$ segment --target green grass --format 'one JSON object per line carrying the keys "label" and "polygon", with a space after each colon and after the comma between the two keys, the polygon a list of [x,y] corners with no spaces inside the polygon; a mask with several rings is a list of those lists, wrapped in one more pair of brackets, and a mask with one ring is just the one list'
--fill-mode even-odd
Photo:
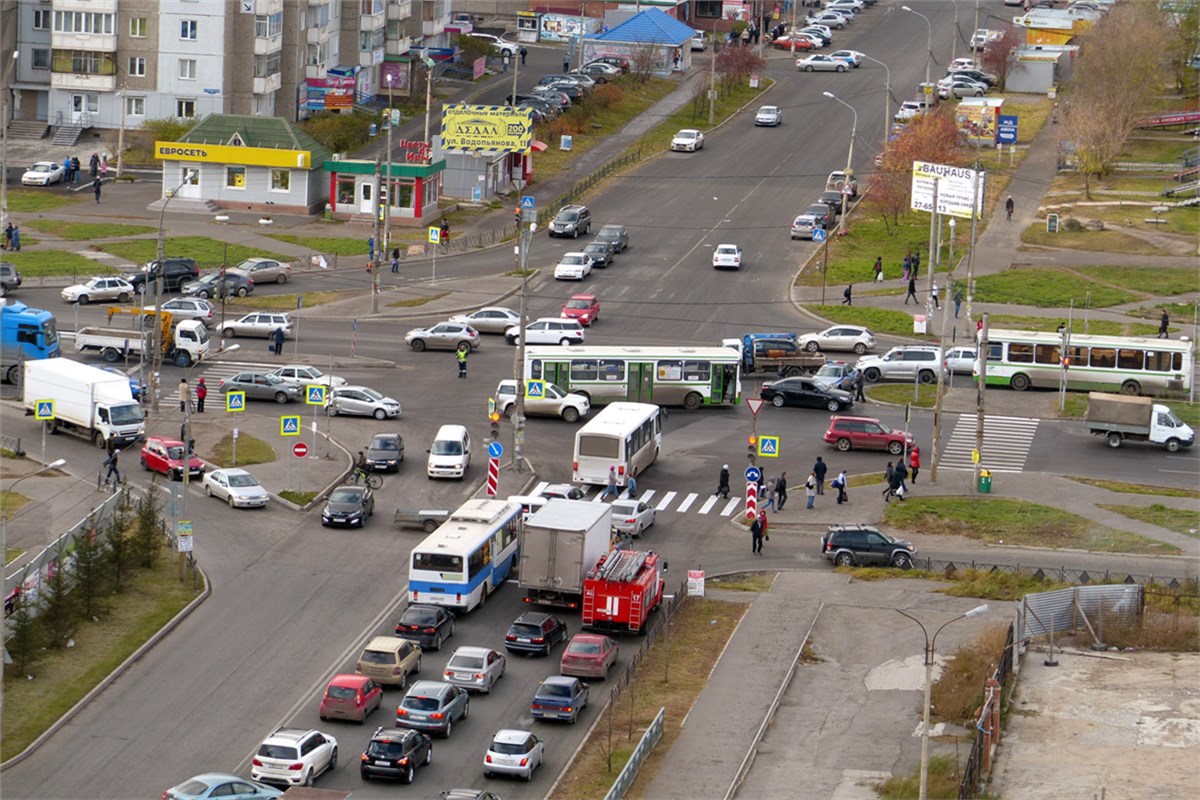
{"label": "green grass", "polygon": [[1127,265],[1115,266],[1105,265],[1101,266],[1075,267],[1070,270],[1084,275],[1093,280],[1141,293],[1149,290],[1153,294],[1159,296],[1171,296],[1200,291],[1200,279],[1194,269],[1181,269],[1142,267]]}
{"label": "green grass", "polygon": [[83,193],[69,195],[64,192],[57,192],[52,189],[23,189],[10,187],[7,196],[9,213],[26,214],[51,211],[80,202],[88,196]]}
{"label": "green grass", "polygon": [[[863,306],[852,306],[808,304],[804,308],[834,324],[851,324],[865,326],[877,335],[882,333],[906,336],[920,339],[922,337],[913,333],[913,319],[911,314],[901,311]],[[935,337],[925,336],[929,341],[933,341]]]}
{"label": "green grass", "polygon": [[[1072,326],[1074,332],[1098,335],[1149,336],[1156,334],[1158,329],[1157,325],[1109,320],[1088,320],[1085,328],[1084,321],[1077,315]],[[991,327],[1005,329],[1052,332],[1065,320],[1059,316],[1045,316],[1039,317],[1014,315],[992,314],[989,317]],[[1078,309],[1076,314],[1082,314]],[[1155,317],[1161,312],[1155,312]]]}
{"label": "green grass", "polygon": [[251,435],[243,433],[238,437],[236,452],[237,456],[236,465],[233,460],[233,439],[231,433],[223,436],[209,454],[203,455],[204,460],[222,467],[238,466],[243,467],[275,461],[277,456],[273,448],[266,442]]}
{"label": "green grass", "polygon": [[[226,243],[206,237],[196,236],[168,237],[163,245],[166,255],[185,255],[194,259],[201,269],[219,267],[226,257]],[[154,239],[99,243],[96,248],[138,264],[149,262],[155,258],[157,243]],[[285,261],[292,260],[287,256],[239,244],[228,244],[228,263],[232,265],[250,257],[262,257]]]}
{"label": "green grass", "polygon": [[58,219],[29,219],[23,224],[42,233],[49,234],[72,241],[81,241],[121,237],[129,237],[156,233],[157,227],[119,223],[101,223],[67,222]]}
{"label": "green grass", "polygon": [[317,493],[314,491],[298,491],[286,489],[278,493],[280,497],[298,506],[303,507],[312,502]]}
{"label": "green grass", "polygon": [[1179,549],[1171,545],[1097,524],[1085,518],[1051,507],[1019,500],[975,497],[950,498],[942,497],[916,497],[902,503],[889,504],[884,516],[887,524],[928,535],[958,535],[991,544],[1079,549],[1102,552],[1177,554]]}
{"label": "green grass", "polygon": [[25,277],[69,276],[74,280],[81,280],[92,276],[110,274],[118,272],[114,267],[88,258],[75,252],[66,250],[49,250],[29,251],[23,250],[17,253],[5,253],[5,260],[12,262]]}
{"label": "green grass", "polygon": [[863,391],[870,400],[903,406],[907,402],[916,407],[925,408],[933,408],[936,401],[936,385],[918,385],[918,399],[913,402],[913,386],[909,383],[883,383],[879,384],[866,384]]}
{"label": "green grass", "polygon": [[[1171,408],[1180,419],[1194,429],[1200,426],[1200,403],[1191,403],[1181,400],[1172,399],[1163,401]],[[1068,392],[1064,409],[1059,415],[1063,417],[1083,419],[1086,415],[1088,400],[1088,396],[1086,392]]]}
{"label": "green grass", "polygon": [[1130,139],[1127,147],[1118,157],[1119,161],[1163,163],[1175,163],[1179,162],[1184,152],[1196,145],[1185,141],[1180,141],[1177,134],[1171,134],[1172,138],[1164,138],[1164,135],[1142,134]]}
{"label": "green grass", "polygon": [[761,593],[770,589],[778,573],[741,573],[709,579],[706,584],[710,587],[733,591],[740,591]]}
{"label": "green grass", "polygon": [[[364,232],[364,236],[354,238],[346,237],[299,236],[290,234],[272,234],[269,238],[306,248],[315,253],[340,256],[365,256],[369,254],[367,239],[371,234]],[[394,242],[407,241],[424,241],[425,231],[404,231],[393,227],[392,238]]]}
{"label": "green grass", "polygon": [[418,307],[446,296],[450,293],[444,292],[438,294],[419,297],[409,298],[388,304],[387,307],[392,308],[405,308]]}
{"label": "green grass", "polygon": [[1120,252],[1135,255],[1173,255],[1168,251],[1142,239],[1113,230],[1089,231],[1068,231],[1060,229],[1057,233],[1047,233],[1045,221],[1040,221],[1033,224],[1022,233],[1021,238],[1025,244],[1076,250],[1107,252]]}
{"label": "green grass", "polygon": [[1200,538],[1200,511],[1171,508],[1158,503],[1147,506],[1113,505],[1101,505],[1100,507],[1114,512],[1126,517],[1151,524],[1196,538]]}
{"label": "green grass", "polygon": [[0,490],[0,518],[5,519],[10,519],[23,507],[31,501],[31,498],[21,494],[6,490]]}
{"label": "green grass", "polygon": [[1025,594],[1062,588],[1069,585],[1046,579],[1040,579],[1027,572],[1018,573],[969,569],[963,571],[943,572],[914,569],[903,570],[887,567],[837,567],[836,571],[850,574],[854,580],[873,582],[894,579],[925,579],[950,584],[938,591],[949,596],[1011,601],[1019,600]]}
{"label": "green grass", "polygon": [[1157,486],[1139,483],[1126,482],[1075,476],[1067,476],[1073,481],[1105,489],[1113,492],[1146,495],[1157,495],[1173,497],[1184,497],[1200,499],[1200,491],[1173,487]]}
{"label": "green grass", "polygon": [[5,552],[5,559],[4,564],[6,565],[10,564],[26,552],[26,549],[20,548],[6,547]]}
{"label": "green grass", "polygon": [[[1172,322],[1172,330],[1181,330],[1181,325],[1189,323],[1193,316],[1196,306],[1190,302],[1163,302],[1148,306],[1139,307],[1123,312],[1128,316],[1154,320],[1158,320],[1163,310],[1167,311]],[[1154,325],[1154,332],[1157,332],[1157,325]]]}
{"label": "green grass", "polygon": [[1091,307],[1100,308],[1132,302],[1143,296],[1084,279],[1064,269],[1046,268],[1010,268],[1000,273],[976,277],[975,302],[1028,305],[1046,308],[1067,308],[1073,300],[1076,308],[1082,308],[1090,291]]}
{"label": "green grass", "polygon": [[[231,298],[227,303],[232,307],[239,307],[239,311],[251,309],[288,311],[295,313],[297,306],[297,300],[301,295],[294,294],[274,295],[260,295],[256,294],[245,298]],[[348,291],[310,291],[303,294],[303,308],[308,308],[343,299],[349,296],[363,294],[362,290]]]}
{"label": "green grass", "polygon": [[[1070,214],[1076,218],[1100,220],[1104,222],[1105,226],[1118,232],[1135,228],[1145,231],[1195,238],[1200,231],[1200,208],[1193,207],[1173,208],[1169,212],[1158,217],[1151,211],[1151,207],[1158,204],[1162,198],[1146,197],[1129,198],[1148,205],[1077,206]],[[1161,219],[1160,223],[1145,223],[1147,219]]]}
{"label": "green grass", "polygon": [[[880,217],[876,215],[869,216],[859,209],[847,218],[848,234],[844,236],[834,236],[829,240],[828,271],[827,283],[839,297],[846,283],[869,284],[874,278],[873,264],[877,256],[882,258],[885,280],[899,280],[902,274],[902,262],[907,251],[920,249],[922,255],[921,276],[928,267],[929,215],[911,212],[901,216],[890,232]],[[818,251],[811,263],[796,279],[797,285],[818,286],[822,283],[820,268],[824,262],[824,255]],[[966,239],[960,229],[955,247],[956,254],[966,252]]]}
{"label": "green grass", "polygon": [[[958,797],[961,769],[956,765],[954,756],[946,755],[930,755],[927,772],[927,797],[931,800],[953,800]],[[911,800],[919,795],[920,773],[919,768],[906,775],[893,775],[875,786],[881,800]]]}

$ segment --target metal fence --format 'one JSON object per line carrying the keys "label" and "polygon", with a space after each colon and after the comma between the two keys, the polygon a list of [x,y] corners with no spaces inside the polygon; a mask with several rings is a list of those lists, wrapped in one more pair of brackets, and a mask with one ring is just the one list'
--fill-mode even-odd
{"label": "metal fence", "polygon": [[1085,626],[1101,641],[1097,631],[1103,627],[1105,617],[1135,618],[1142,613],[1145,597],[1145,588],[1139,583],[1108,585],[1078,586],[1059,590],[1026,595],[1022,599],[1016,613],[1016,642],[1022,642],[1035,636],[1074,630]]}
{"label": "metal fence", "polygon": [[991,756],[999,739],[1001,715],[1005,695],[1014,672],[1014,627],[1011,623],[1008,628],[1005,646],[1001,650],[997,667],[992,676],[986,683],[984,704],[976,720],[974,741],[963,768],[958,794],[959,800],[977,797],[978,786],[983,775],[987,773],[991,765]]}
{"label": "metal fence", "polygon": [[8,435],[0,435],[0,448],[10,453],[14,456],[19,457],[26,454],[22,447],[22,441],[21,437],[16,437]]}
{"label": "metal fence", "polygon": [[605,797],[605,800],[621,800],[636,778],[642,764],[659,740],[662,738],[665,718],[665,707],[662,707],[644,733],[631,754],[626,764]]}
{"label": "metal fence", "polygon": [[1175,589],[1182,589],[1189,580],[1168,576],[1160,576],[1109,570],[1091,570],[1016,564],[998,564],[972,561],[943,561],[917,557],[913,562],[914,568],[953,576],[959,572],[969,570],[1027,575],[1039,579],[1079,585],[1114,584],[1153,586]]}

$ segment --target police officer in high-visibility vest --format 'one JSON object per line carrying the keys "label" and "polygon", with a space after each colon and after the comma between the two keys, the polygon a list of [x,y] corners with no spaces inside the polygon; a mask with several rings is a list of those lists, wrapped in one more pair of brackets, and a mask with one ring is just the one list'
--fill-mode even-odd
{"label": "police officer in high-visibility vest", "polygon": [[456,357],[458,365],[458,377],[464,380],[467,376],[467,362],[470,349],[469,345],[464,344],[457,349],[456,353]]}

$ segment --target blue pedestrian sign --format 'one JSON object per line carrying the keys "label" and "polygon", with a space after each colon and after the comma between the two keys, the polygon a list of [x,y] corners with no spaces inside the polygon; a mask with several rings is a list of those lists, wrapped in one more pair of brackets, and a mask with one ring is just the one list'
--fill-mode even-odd
{"label": "blue pedestrian sign", "polygon": [[499,458],[503,453],[503,446],[498,442],[494,441],[488,444],[488,453],[491,458]]}
{"label": "blue pedestrian sign", "polygon": [[758,455],[765,457],[779,457],[780,442],[778,436],[760,435],[758,439]]}
{"label": "blue pedestrian sign", "polygon": [[524,210],[533,210],[535,206],[534,196],[521,196],[521,208]]}
{"label": "blue pedestrian sign", "polygon": [[280,436],[296,436],[300,435],[301,429],[301,419],[299,415],[284,415],[280,417]]}
{"label": "blue pedestrian sign", "polygon": [[750,466],[745,471],[746,482],[757,483],[761,477],[761,473],[760,469],[754,466]]}
{"label": "blue pedestrian sign", "polygon": [[323,385],[315,384],[306,386],[306,404],[311,405],[324,405],[326,398],[326,387]]}
{"label": "blue pedestrian sign", "polygon": [[1001,144],[1013,144],[1017,143],[1019,124],[1019,119],[1017,115],[999,115],[997,125],[997,142]]}
{"label": "blue pedestrian sign", "polygon": [[526,380],[526,398],[531,399],[545,399],[545,385],[543,380]]}
{"label": "blue pedestrian sign", "polygon": [[817,242],[822,242],[825,240],[826,236],[825,230],[822,228],[814,228],[812,232],[812,241]]}
{"label": "blue pedestrian sign", "polygon": [[55,419],[55,401],[51,399],[46,400],[39,400],[35,401],[35,419],[39,421],[46,421]]}
{"label": "blue pedestrian sign", "polygon": [[226,394],[226,408],[227,412],[241,412],[245,411],[245,391],[231,391]]}

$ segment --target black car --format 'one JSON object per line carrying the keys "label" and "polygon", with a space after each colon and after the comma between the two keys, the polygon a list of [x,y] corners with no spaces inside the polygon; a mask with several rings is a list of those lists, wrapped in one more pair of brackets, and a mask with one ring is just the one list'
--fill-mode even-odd
{"label": "black car", "polygon": [[390,729],[381,727],[375,731],[367,748],[361,757],[360,774],[364,781],[373,778],[395,778],[406,784],[413,783],[416,765],[427,766],[432,762],[433,739],[425,733],[416,730],[395,728]]}
{"label": "black car", "polygon": [[566,625],[555,616],[538,612],[527,612],[514,621],[505,636],[505,648],[511,652],[518,652],[530,654],[539,654],[548,656],[556,643],[567,641],[568,631]]}
{"label": "black car", "polygon": [[389,433],[374,434],[365,452],[366,462],[369,469],[377,471],[398,471],[400,464],[404,459],[404,446],[402,438],[399,434]]}
{"label": "black car", "polygon": [[407,607],[395,627],[395,632],[398,637],[414,641],[424,649],[440,650],[444,641],[454,634],[455,618],[453,613],[439,606],[416,604]]}
{"label": "black car", "polygon": [[341,525],[352,527],[363,527],[367,518],[373,515],[374,507],[374,498],[372,490],[366,486],[341,485],[335,488],[329,497],[322,513],[322,526]]}
{"label": "black car", "polygon": [[842,192],[832,190],[822,192],[817,201],[829,207],[833,219],[835,219],[841,214],[843,201],[843,197]]}
{"label": "black car", "polygon": [[218,272],[214,272],[195,281],[187,281],[181,288],[181,292],[184,296],[197,297],[204,299],[215,298],[223,298],[232,296],[245,297],[254,291],[254,285],[253,281],[240,273],[228,272],[223,276]]}
{"label": "black car", "polygon": [[853,404],[853,396],[848,392],[838,389],[828,388],[808,377],[791,377],[763,384],[760,391],[760,398],[770,402],[776,407],[789,406],[826,409],[831,412],[837,412],[850,408]]}
{"label": "black car", "polygon": [[629,237],[627,229],[624,225],[614,224],[603,225],[595,238],[596,241],[609,242],[613,247],[614,253],[622,253],[629,245]]}
{"label": "black car", "polygon": [[834,216],[828,205],[818,202],[807,207],[803,213],[814,216],[821,227],[828,231],[834,221]]}
{"label": "black car", "polygon": [[839,566],[878,565],[891,565],[904,569],[912,568],[912,560],[916,553],[914,545],[910,542],[889,537],[873,527],[862,525],[831,525],[821,539],[821,556]]}
{"label": "black car", "polygon": [[583,251],[591,260],[593,268],[606,268],[612,263],[614,250],[612,244],[605,241],[596,240],[589,243],[584,247]]}
{"label": "black car", "polygon": [[562,80],[541,85],[549,89],[559,91],[566,95],[573,103],[577,103],[584,97],[585,91],[581,85],[565,80]]}
{"label": "black car", "polygon": [[161,272],[163,283],[163,290],[169,292],[179,291],[184,284],[199,279],[199,270],[194,259],[186,257],[167,257],[162,262],[156,261],[149,262],[142,270],[126,277],[138,293],[153,294],[155,285]]}

